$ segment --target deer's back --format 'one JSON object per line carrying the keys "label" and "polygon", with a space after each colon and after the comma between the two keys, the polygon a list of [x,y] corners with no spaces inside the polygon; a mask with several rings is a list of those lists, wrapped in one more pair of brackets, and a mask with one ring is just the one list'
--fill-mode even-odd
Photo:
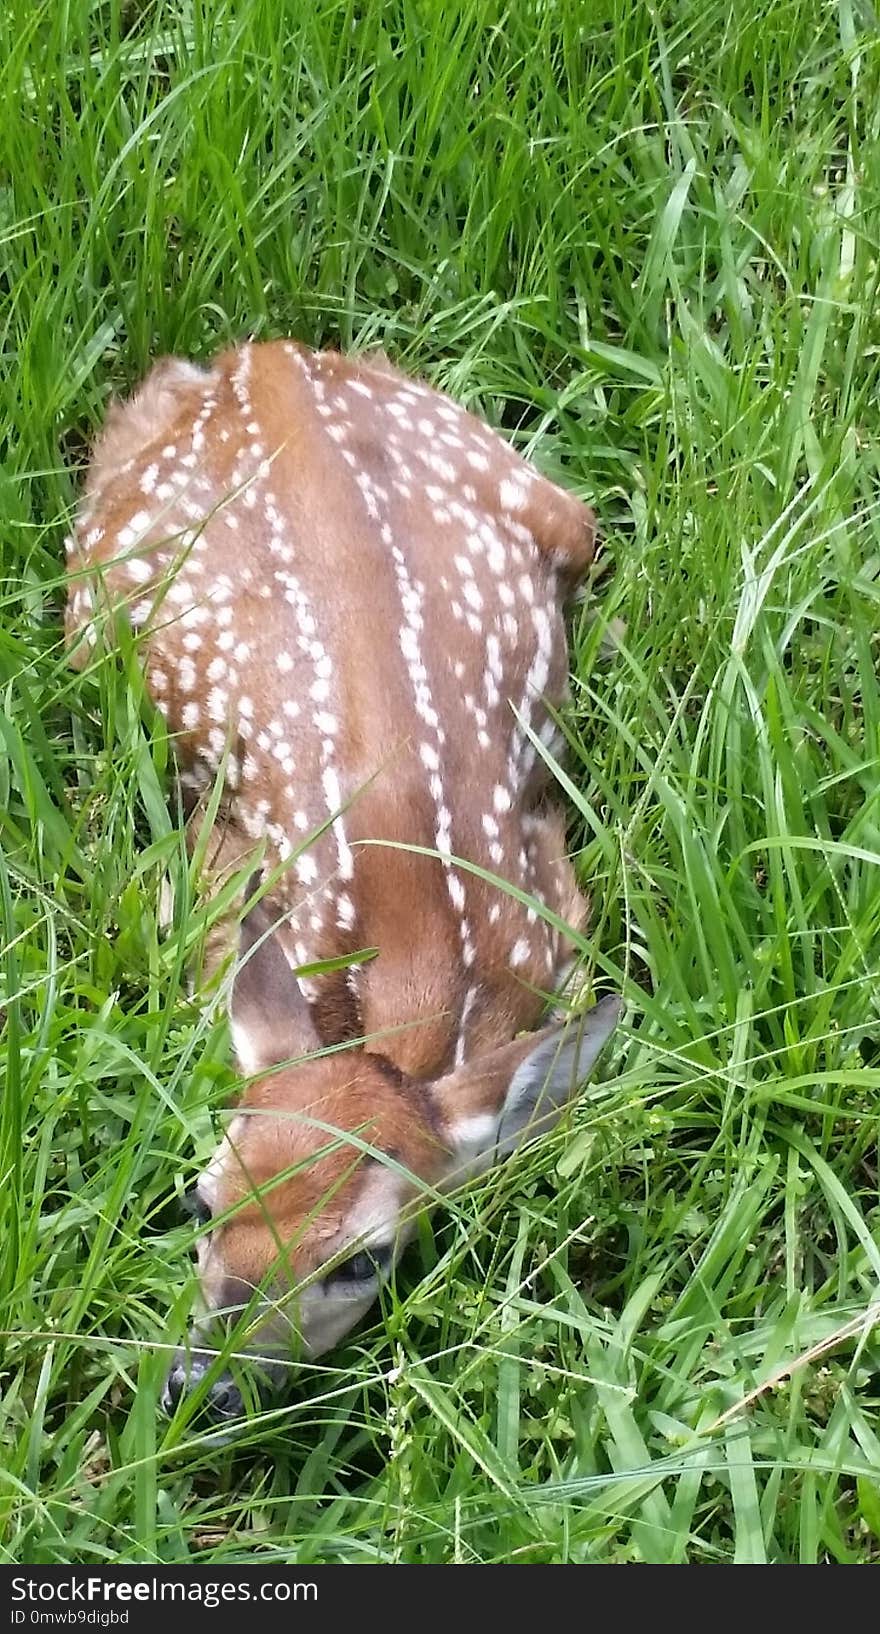
{"label": "deer's back", "polygon": [[275,343],[230,351],[206,372],[170,359],[158,365],[132,403],[114,410],[96,454],[71,555],[70,636],[85,630],[84,656],[103,607],[125,599],[134,627],[143,630],[149,688],[176,737],[184,776],[195,793],[224,767],[231,821],[254,841],[265,840],[267,865],[288,864],[276,895],[288,912],[287,952],[295,965],[375,946],[380,955],[356,974],[322,978],[313,991],[325,1038],[404,1027],[397,1043],[381,1047],[408,1070],[429,1072],[530,1026],[565,954],[560,937],[534,911],[487,880],[442,859],[458,856],[543,902],[569,922],[583,912],[566,859],[561,820],[543,809],[544,767],[523,725],[550,741],[553,724],[542,700],[561,701],[568,659],[560,608],[564,586],[590,560],[592,513],[532,470],[498,437],[441,395],[377,363]]}

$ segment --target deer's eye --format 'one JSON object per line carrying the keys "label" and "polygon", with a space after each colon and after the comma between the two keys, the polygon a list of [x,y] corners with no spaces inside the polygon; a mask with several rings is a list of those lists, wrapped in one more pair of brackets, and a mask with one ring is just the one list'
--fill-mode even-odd
{"label": "deer's eye", "polygon": [[200,1225],[207,1224],[211,1218],[211,1210],[208,1204],[200,1194],[195,1184],[184,1194],[183,1205],[185,1212]]}
{"label": "deer's eye", "polygon": [[331,1269],[323,1279],[325,1286],[347,1286],[355,1287],[365,1285],[388,1273],[392,1258],[392,1245],[376,1245],[367,1250],[359,1251]]}

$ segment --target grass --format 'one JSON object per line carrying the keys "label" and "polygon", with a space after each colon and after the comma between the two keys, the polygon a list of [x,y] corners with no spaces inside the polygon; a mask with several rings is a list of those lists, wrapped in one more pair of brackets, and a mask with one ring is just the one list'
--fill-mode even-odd
{"label": "grass", "polygon": [[[876,428],[880,367],[880,32],[869,3],[784,0],[564,0],[279,4],[274,0],[180,0],[180,4],[7,0],[0,22],[1,615],[0,898],[3,919],[0,1327],[4,1345],[0,1533],[6,1561],[861,1562],[880,1558],[880,1264],[877,1149],[880,880],[880,524]],[[146,706],[133,653],[75,677],[61,653],[62,550],[87,442],[108,402],[166,350],[201,356],[246,333],[385,348],[497,424],[543,468],[595,503],[606,539],[601,569],[571,621],[574,693],[565,776],[574,853],[594,900],[588,967],[627,993],[630,1020],[572,1126],[473,1188],[423,1232],[378,1320],[298,1380],[290,1401],[224,1450],[156,1414],[167,1350],[183,1332],[192,1291],[191,1232],[177,1210],[232,1085],[223,1026],[186,1000],[183,937],[156,927],[162,875],[188,883],[165,738]]]}

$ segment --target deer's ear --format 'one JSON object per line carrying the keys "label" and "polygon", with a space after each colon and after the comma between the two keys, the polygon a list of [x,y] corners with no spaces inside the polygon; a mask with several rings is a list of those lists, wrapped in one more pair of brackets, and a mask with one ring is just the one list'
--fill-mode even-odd
{"label": "deer's ear", "polygon": [[435,1084],[433,1094],[445,1127],[448,1144],[459,1164],[452,1178],[462,1179],[509,1155],[521,1145],[551,1129],[572,1099],[581,1091],[622,1012],[622,1001],[614,995],[602,999],[592,1010],[563,1027],[553,1027],[510,1044],[472,1062]]}
{"label": "deer's ear", "polygon": [[616,996],[607,996],[583,1017],[572,1020],[567,1027],[548,1029],[526,1056],[513,1074],[502,1107],[496,1144],[499,1157],[508,1156],[518,1145],[553,1126],[568,1104],[581,1090],[592,1072],[601,1051],[617,1024],[622,1010],[622,1001]]}
{"label": "deer's ear", "polygon": [[237,958],[230,991],[229,1010],[233,1045],[239,1070],[246,1076],[263,1071],[281,1062],[307,1054],[319,1047],[308,1004],[286,955],[276,928],[276,914],[270,904],[262,900],[246,911],[240,926]]}

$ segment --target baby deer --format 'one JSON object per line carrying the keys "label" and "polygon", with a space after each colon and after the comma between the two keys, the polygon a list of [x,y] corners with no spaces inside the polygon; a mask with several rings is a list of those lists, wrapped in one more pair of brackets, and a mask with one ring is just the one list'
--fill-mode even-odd
{"label": "baby deer", "polygon": [[[195,809],[221,777],[224,797],[210,842],[214,875],[246,880],[226,941],[232,1040],[244,1087],[226,1136],[197,1185],[197,1209],[217,1223],[198,1243],[203,1314],[170,1372],[164,1401],[172,1407],[212,1363],[202,1346],[213,1318],[259,1314],[246,1348],[265,1358],[326,1352],[365,1314],[412,1230],[417,1209],[550,1126],[583,1083],[619,1015],[612,997],[570,1025],[533,1030],[572,953],[559,923],[579,928],[587,912],[566,856],[564,822],[547,798],[545,766],[533,740],[550,745],[568,676],[561,599],[593,558],[594,516],[586,506],[539,475],[500,438],[441,394],[400,374],[382,357],[348,357],[281,342],[238,346],[204,369],[173,358],[158,362],[131,401],[114,407],[95,449],[69,558],[67,633],[75,665],[87,663],[109,612],[124,606],[141,639],[147,686],[175,738],[183,787]],[[242,1400],[228,1373],[207,1381],[216,1414],[239,1414]]]}

